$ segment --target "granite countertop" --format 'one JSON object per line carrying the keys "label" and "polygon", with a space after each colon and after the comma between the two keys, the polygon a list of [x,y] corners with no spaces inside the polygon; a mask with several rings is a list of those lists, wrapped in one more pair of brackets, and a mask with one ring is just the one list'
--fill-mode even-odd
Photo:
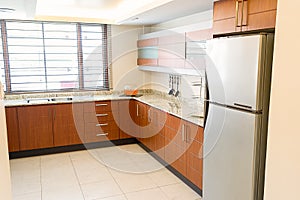
{"label": "granite countertop", "polygon": [[143,92],[143,96],[139,97],[129,97],[120,95],[120,93],[110,93],[106,92],[102,93],[97,93],[86,95],[77,95],[64,94],[59,96],[55,95],[46,95],[32,96],[23,96],[25,95],[17,96],[9,96],[4,100],[5,107],[38,105],[49,104],[73,103],[80,102],[102,101],[104,100],[121,100],[134,99],[141,102],[158,109],[166,112],[175,116],[203,127],[204,119],[199,116],[203,116],[203,104],[199,103],[192,103],[182,98],[176,98],[160,92]]}

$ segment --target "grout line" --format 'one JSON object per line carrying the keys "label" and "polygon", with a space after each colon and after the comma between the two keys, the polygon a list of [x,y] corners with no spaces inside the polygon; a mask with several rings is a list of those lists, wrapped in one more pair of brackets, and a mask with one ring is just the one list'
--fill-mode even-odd
{"label": "grout line", "polygon": [[77,182],[80,188],[83,199],[85,200],[85,197],[83,192],[82,187],[80,183],[80,181],[77,173],[72,159],[71,160],[71,156],[69,153],[68,156],[71,162],[74,172],[75,176],[76,176]]}

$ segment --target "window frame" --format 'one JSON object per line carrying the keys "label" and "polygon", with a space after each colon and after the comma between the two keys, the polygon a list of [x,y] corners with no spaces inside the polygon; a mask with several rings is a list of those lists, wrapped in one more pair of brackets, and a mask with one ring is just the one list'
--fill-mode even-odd
{"label": "window frame", "polygon": [[[94,23],[68,22],[44,21],[17,20],[5,20],[0,20],[2,44],[4,69],[0,69],[4,72],[5,80],[5,94],[38,93],[65,92],[78,91],[109,91],[111,88],[111,57],[109,52],[111,52],[111,38],[111,26],[106,24]],[[11,83],[11,75],[10,54],[8,50],[9,45],[7,41],[8,37],[7,32],[6,22],[33,23],[41,24],[43,27],[45,23],[62,24],[75,24],[76,28],[76,35],[77,45],[76,50],[77,57],[78,71],[76,75],[78,78],[75,85],[78,87],[72,88],[48,89],[47,85],[47,81],[41,83],[46,85],[46,90],[12,90]],[[97,76],[102,75],[104,80],[95,80],[96,86],[88,87],[84,87],[84,70],[89,68],[84,66],[82,36],[82,26],[102,26],[102,39],[100,35],[99,40],[103,41],[102,42],[102,58],[100,59],[103,63],[95,66],[102,70],[102,73],[96,74]],[[47,60],[45,56],[43,59],[44,63],[43,69],[47,72]],[[43,36],[43,50],[47,47],[45,44],[45,39]],[[43,78],[47,79],[47,73],[45,73]],[[45,30],[42,28],[42,34],[45,35]],[[97,86],[100,82],[104,86]],[[24,69],[30,69],[30,67],[24,67]],[[26,84],[25,82],[22,84]]]}

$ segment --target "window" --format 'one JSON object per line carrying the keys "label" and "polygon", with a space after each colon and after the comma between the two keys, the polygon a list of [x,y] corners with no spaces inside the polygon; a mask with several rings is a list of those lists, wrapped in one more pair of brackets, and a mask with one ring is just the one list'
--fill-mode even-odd
{"label": "window", "polygon": [[109,89],[108,72],[108,60],[107,51],[108,45],[107,40],[109,25],[97,24],[67,23],[53,22],[11,21],[1,20],[1,48],[0,53],[4,56],[0,58],[1,76],[1,80],[5,85],[6,93],[23,92],[72,90],[79,90],[100,89],[104,90]]}

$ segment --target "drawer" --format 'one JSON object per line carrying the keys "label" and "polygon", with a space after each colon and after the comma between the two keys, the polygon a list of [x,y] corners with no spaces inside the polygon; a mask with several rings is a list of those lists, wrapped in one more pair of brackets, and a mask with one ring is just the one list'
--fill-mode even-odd
{"label": "drawer", "polygon": [[98,123],[102,122],[101,123],[105,122],[112,121],[116,120],[117,122],[118,117],[118,113],[116,112],[117,113],[104,111],[100,113],[92,113],[94,112],[88,113],[84,113],[84,119],[86,123]]}
{"label": "drawer", "polygon": [[113,140],[118,140],[120,138],[119,135],[119,130],[117,129],[113,129],[115,130],[111,130],[104,132],[106,133],[100,132],[102,133],[90,133],[85,135],[85,143],[96,142],[106,141]]}
{"label": "drawer", "polygon": [[110,122],[100,123],[86,123],[85,126],[85,142],[93,142],[109,140],[114,140],[119,139],[119,129],[117,125],[114,121],[108,121]]}
{"label": "drawer", "polygon": [[91,112],[100,113],[104,111],[114,111],[118,110],[118,101],[98,101],[94,102],[86,103],[84,106],[84,112]]}

